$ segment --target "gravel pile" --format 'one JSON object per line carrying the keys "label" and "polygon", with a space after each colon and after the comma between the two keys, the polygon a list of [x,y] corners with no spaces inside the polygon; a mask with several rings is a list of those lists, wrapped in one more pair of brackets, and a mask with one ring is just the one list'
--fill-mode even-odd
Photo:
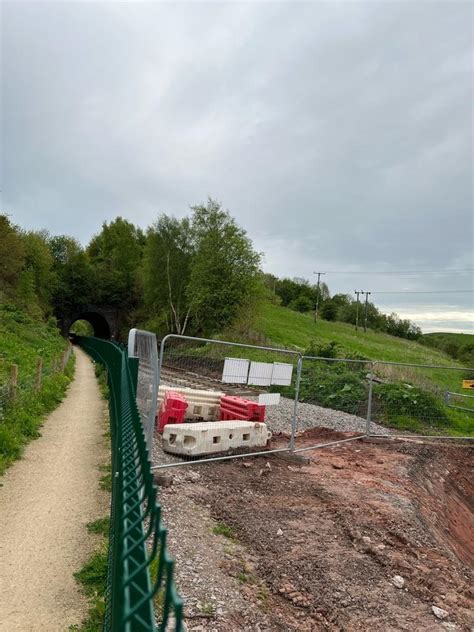
{"label": "gravel pile", "polygon": [[[299,402],[297,409],[297,431],[302,431],[318,427],[328,428],[336,431],[347,432],[365,432],[366,428],[366,420],[360,417],[340,411],[330,409],[307,403]],[[293,414],[294,404],[293,400],[281,397],[279,406],[267,406],[266,413],[266,423],[273,432],[284,432],[289,433],[291,430],[291,421]],[[388,429],[378,424],[371,422],[371,433],[390,434]]]}

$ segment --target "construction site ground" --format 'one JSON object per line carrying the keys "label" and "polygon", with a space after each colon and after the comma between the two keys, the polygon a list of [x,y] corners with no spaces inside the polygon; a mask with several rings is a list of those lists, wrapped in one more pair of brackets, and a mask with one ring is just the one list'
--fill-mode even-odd
{"label": "construction site ground", "polygon": [[[364,631],[372,629],[391,631],[474,630],[474,586],[473,450],[465,445],[383,440],[379,443],[359,441],[302,453],[310,458],[308,465],[292,463],[273,456],[241,459],[163,470],[170,485],[160,490],[171,551],[176,559],[176,581],[185,601],[186,627],[193,631]],[[344,438],[351,435],[314,427],[299,437],[299,445]],[[159,463],[167,460],[157,441],[155,457]],[[285,446],[287,438],[276,436],[271,447]]]}

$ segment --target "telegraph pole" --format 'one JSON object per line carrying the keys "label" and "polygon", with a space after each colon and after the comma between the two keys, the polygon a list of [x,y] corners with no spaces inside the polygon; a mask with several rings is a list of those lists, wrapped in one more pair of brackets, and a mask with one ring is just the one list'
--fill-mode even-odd
{"label": "telegraph pole", "polygon": [[367,330],[368,309],[368,298],[371,293],[372,292],[365,292],[365,297],[366,295],[365,302],[365,307],[364,326],[364,332],[368,331]]}
{"label": "telegraph pole", "polygon": [[325,273],[323,272],[313,272],[313,274],[317,274],[318,275],[316,295],[316,303],[314,317],[314,322],[318,321],[317,320],[319,303],[319,299],[320,279],[321,275],[325,275]]}
{"label": "telegraph pole", "polygon": [[359,299],[359,295],[363,293],[363,291],[354,291],[354,294],[355,292],[357,298],[356,307],[356,317],[355,330],[358,331],[359,315],[359,303],[360,305]]}

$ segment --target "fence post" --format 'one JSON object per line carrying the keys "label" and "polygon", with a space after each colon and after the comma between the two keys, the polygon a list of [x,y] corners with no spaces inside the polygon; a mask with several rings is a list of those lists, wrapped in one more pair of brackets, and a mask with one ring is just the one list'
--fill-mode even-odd
{"label": "fence post", "polygon": [[39,391],[41,387],[42,375],[43,361],[42,357],[38,357],[36,367],[35,388],[36,391]]}
{"label": "fence post", "polygon": [[11,365],[10,374],[10,395],[13,400],[16,396],[17,387],[18,383],[18,365],[14,364]]}
{"label": "fence post", "polygon": [[372,409],[373,384],[373,375],[374,367],[376,363],[374,361],[371,365],[369,377],[368,403],[367,408],[366,432],[366,436],[370,436],[371,433],[370,428]]}
{"label": "fence post", "polygon": [[295,448],[295,439],[297,420],[297,407],[299,398],[299,394],[301,378],[302,366],[303,362],[303,358],[300,354],[298,358],[296,379],[295,388],[295,394],[293,414],[291,426],[291,435],[290,439],[289,448],[292,452]]}

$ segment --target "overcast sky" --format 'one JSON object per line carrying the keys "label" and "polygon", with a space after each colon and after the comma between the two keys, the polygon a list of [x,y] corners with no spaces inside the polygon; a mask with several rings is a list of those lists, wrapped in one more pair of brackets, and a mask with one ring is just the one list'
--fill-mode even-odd
{"label": "overcast sky", "polygon": [[[146,228],[162,211],[180,216],[209,195],[220,200],[248,232],[258,250],[265,252],[264,270],[283,276],[314,278],[313,271],[329,272],[324,278],[333,293],[372,290],[375,304],[414,319],[425,330],[472,330],[473,294],[454,290],[472,290],[473,241],[473,4],[456,2],[399,2],[299,3],[46,3],[2,2],[2,208],[18,225],[73,235],[85,244],[104,222],[120,215]],[[406,290],[426,292],[422,294],[375,294]],[[393,274],[393,271],[422,271],[426,274]],[[450,289],[450,294],[427,293]]]}

